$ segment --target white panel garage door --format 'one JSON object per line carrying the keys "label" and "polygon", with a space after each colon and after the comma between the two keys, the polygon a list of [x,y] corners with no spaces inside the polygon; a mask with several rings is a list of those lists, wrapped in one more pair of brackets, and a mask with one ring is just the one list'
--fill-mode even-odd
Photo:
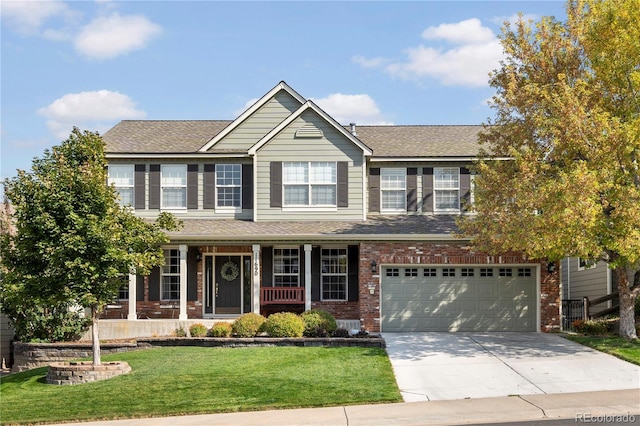
{"label": "white panel garage door", "polygon": [[383,267],[381,271],[382,304],[382,332],[428,331],[536,331],[537,306],[536,287],[536,267],[499,265],[500,267],[473,267],[467,266],[425,267],[405,266]]}

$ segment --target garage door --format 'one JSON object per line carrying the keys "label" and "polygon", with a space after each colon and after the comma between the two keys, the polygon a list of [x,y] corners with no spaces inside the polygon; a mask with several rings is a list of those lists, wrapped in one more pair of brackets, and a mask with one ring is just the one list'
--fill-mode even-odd
{"label": "garage door", "polygon": [[428,267],[383,267],[381,273],[382,304],[382,331],[392,332],[409,331],[536,331],[537,306],[536,287],[536,271],[534,267],[500,265],[500,267],[470,267],[466,266]]}

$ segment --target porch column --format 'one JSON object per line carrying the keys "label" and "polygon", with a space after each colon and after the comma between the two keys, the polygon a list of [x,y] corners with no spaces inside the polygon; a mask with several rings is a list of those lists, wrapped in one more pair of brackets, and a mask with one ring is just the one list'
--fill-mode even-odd
{"label": "porch column", "polygon": [[261,245],[257,244],[252,245],[253,255],[252,273],[253,279],[253,304],[252,308],[253,312],[259,314],[260,312],[260,288],[261,284],[260,275],[260,246]]}
{"label": "porch column", "polygon": [[128,295],[128,313],[127,320],[136,320],[137,318],[136,308],[137,302],[137,288],[136,286],[137,282],[137,278],[135,274],[129,274]]}
{"label": "porch column", "polygon": [[311,258],[312,246],[309,244],[305,244],[304,246],[305,260],[305,275],[304,279],[305,287],[305,310],[311,310],[311,271],[312,265]]}
{"label": "porch column", "polygon": [[179,290],[180,288],[179,313],[179,320],[188,320],[187,311],[187,253],[188,247],[184,244],[179,245],[180,261],[180,283]]}

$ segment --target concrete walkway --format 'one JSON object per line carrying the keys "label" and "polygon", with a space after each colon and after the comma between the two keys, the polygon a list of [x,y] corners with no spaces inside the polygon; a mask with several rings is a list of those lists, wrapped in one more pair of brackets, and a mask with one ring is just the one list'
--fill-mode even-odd
{"label": "concrete walkway", "polygon": [[557,394],[640,388],[640,367],[570,341],[558,335],[543,333],[383,333],[397,382],[405,402],[501,397],[515,395]]}
{"label": "concrete walkway", "polygon": [[640,423],[640,390],[629,390],[550,395],[540,394],[534,395],[475,399],[352,406],[220,414],[80,423],[69,423],[64,426],[173,426],[226,426],[231,425],[258,426],[382,426],[457,425],[464,424],[530,422],[560,420],[562,424],[574,424],[582,420],[586,423]]}

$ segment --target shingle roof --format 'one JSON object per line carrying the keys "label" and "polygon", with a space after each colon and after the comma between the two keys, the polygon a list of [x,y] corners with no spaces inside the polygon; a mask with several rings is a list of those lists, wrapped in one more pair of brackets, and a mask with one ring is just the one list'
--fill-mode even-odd
{"label": "shingle roof", "polygon": [[[478,125],[409,125],[405,126],[356,126],[357,138],[373,150],[373,157],[472,157],[477,155],[479,146],[477,136],[483,127]],[[197,153],[200,148],[232,122],[227,120],[124,120],[105,133],[103,137],[107,145],[106,152],[111,153]],[[209,153],[217,153],[215,149]]]}
{"label": "shingle roof", "polygon": [[329,241],[362,241],[372,239],[379,240],[383,235],[386,240],[397,238],[399,240],[424,239],[428,236],[439,236],[449,238],[457,229],[454,216],[426,216],[399,216],[369,218],[364,222],[322,221],[297,221],[255,222],[236,220],[206,219],[184,219],[184,226],[181,230],[168,233],[173,241],[190,241],[195,240],[260,242],[287,239]]}

